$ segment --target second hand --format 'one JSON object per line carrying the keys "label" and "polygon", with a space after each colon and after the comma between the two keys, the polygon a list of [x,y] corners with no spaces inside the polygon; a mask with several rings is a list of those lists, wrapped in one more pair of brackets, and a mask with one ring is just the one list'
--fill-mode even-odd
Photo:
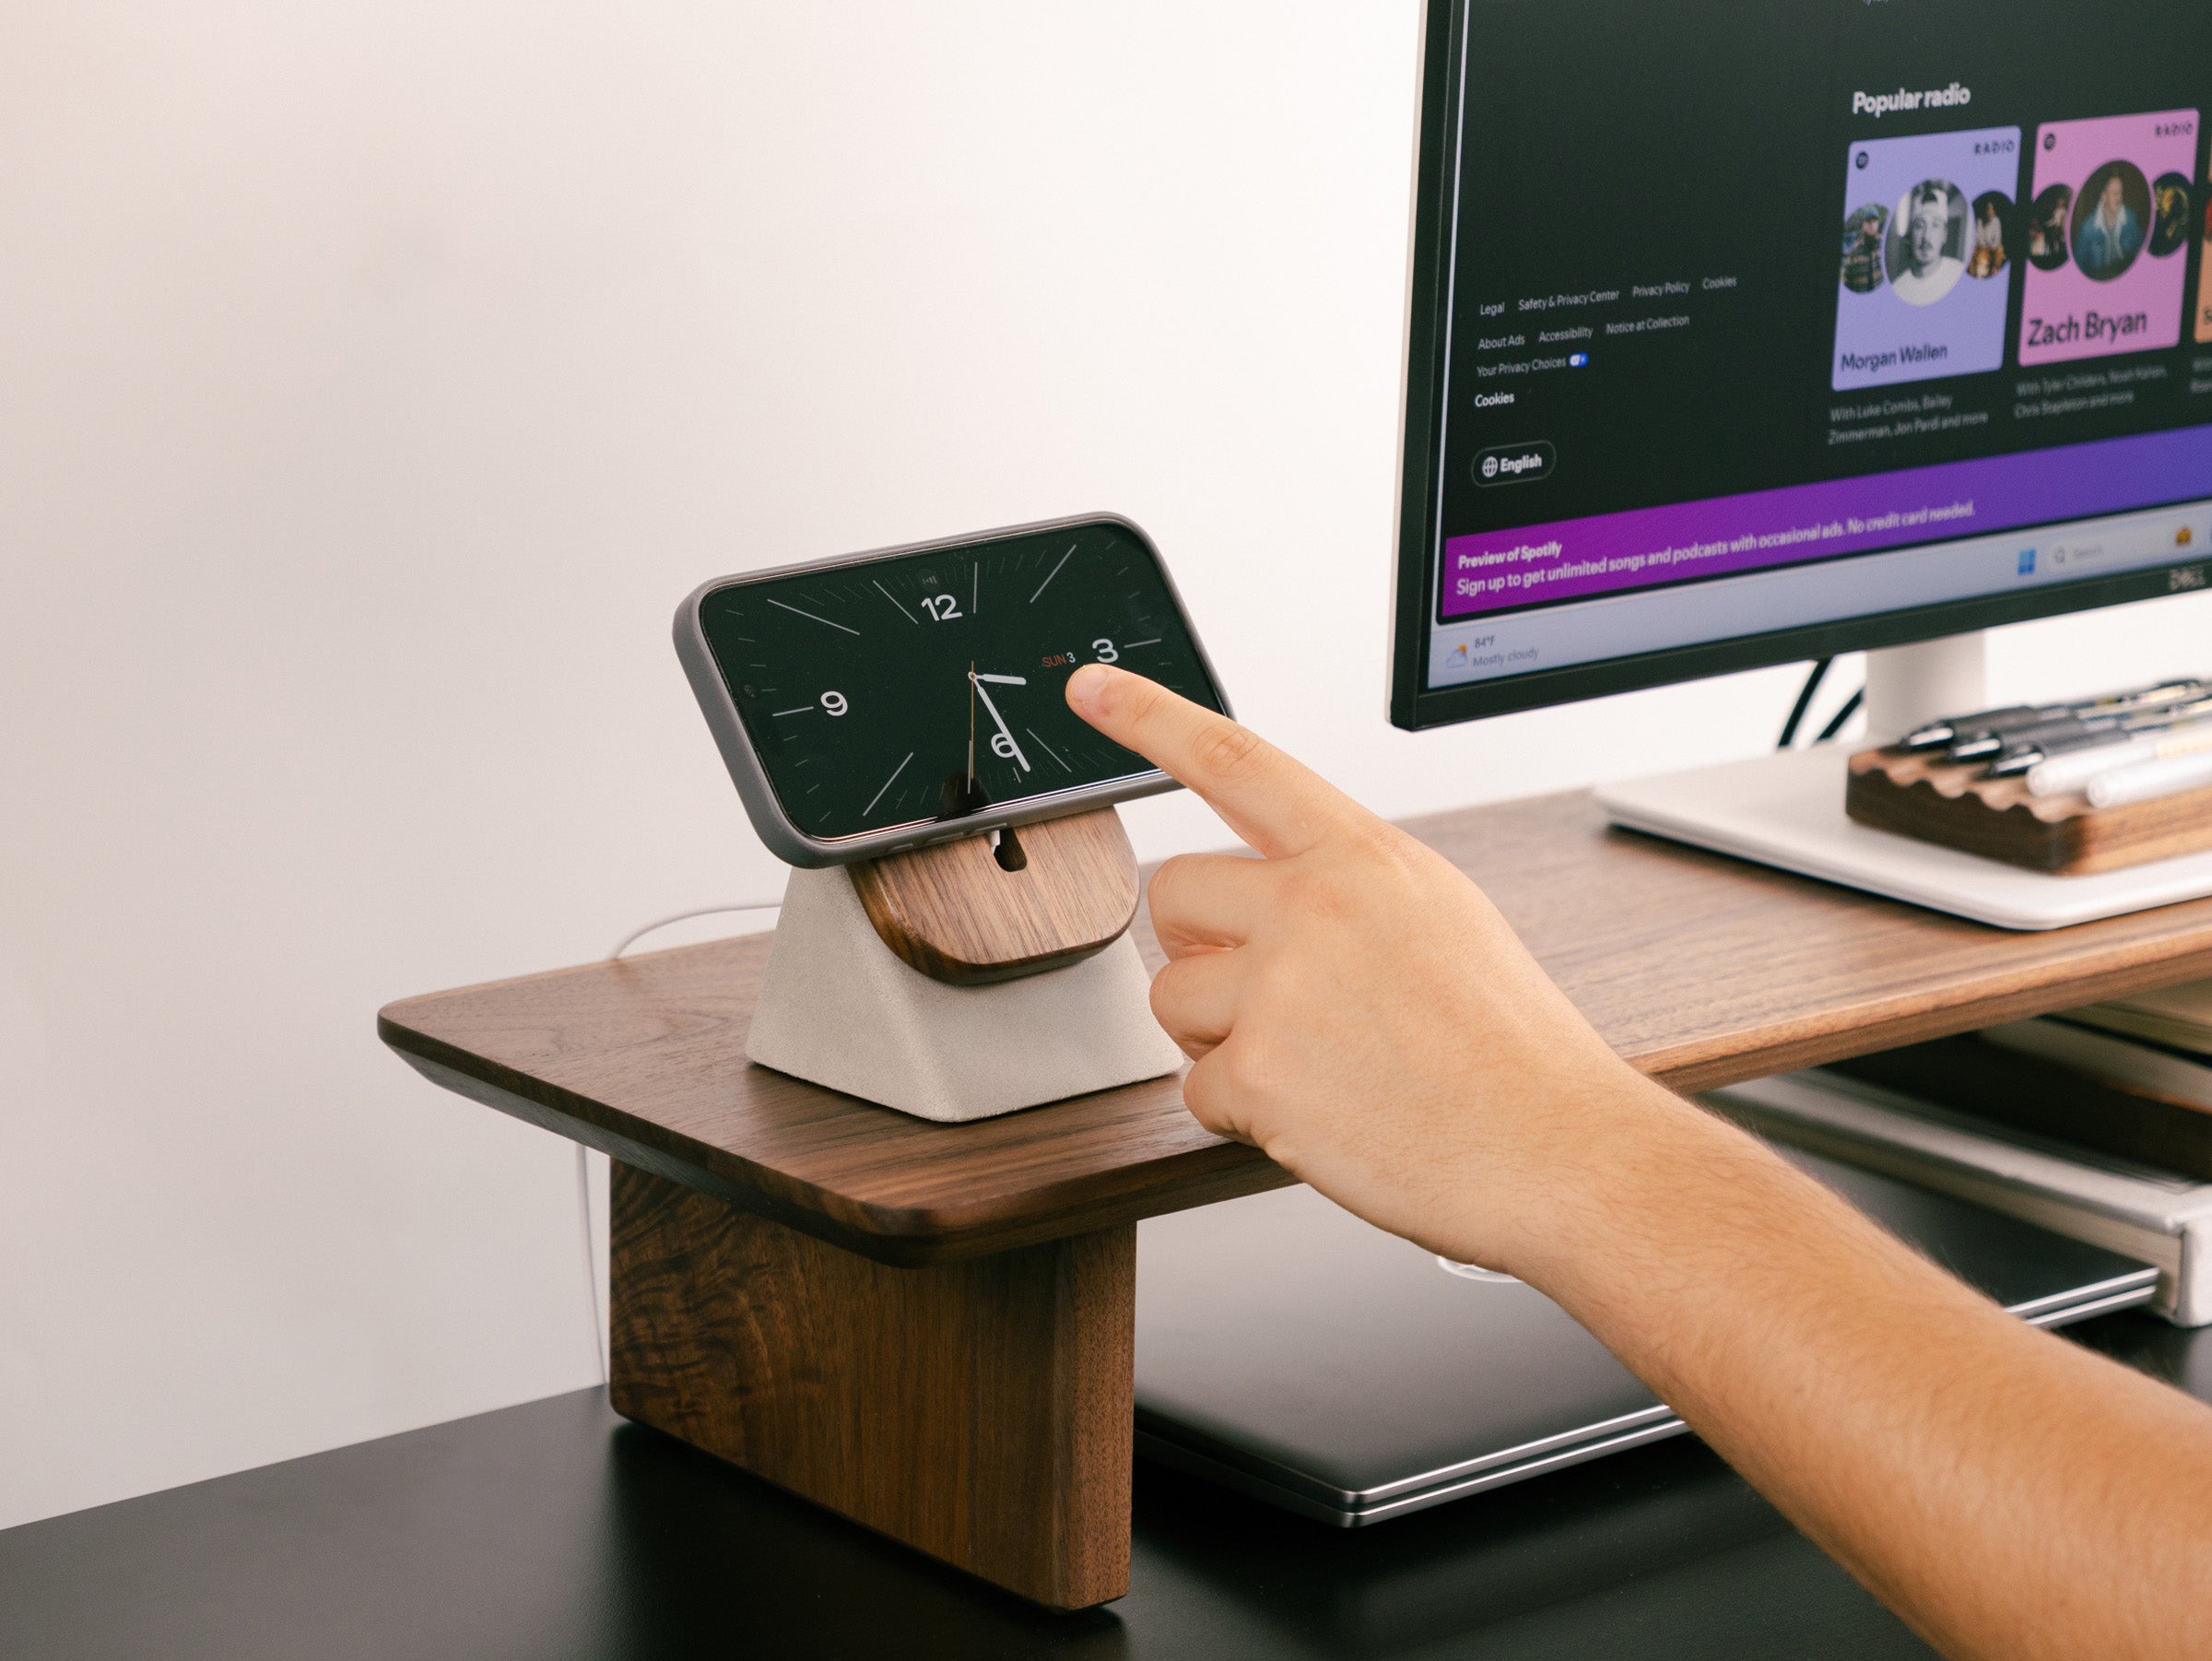
{"label": "second hand", "polygon": [[968,794],[970,801],[973,800],[976,789],[975,760],[975,724],[976,680],[975,664],[971,661],[969,676],[970,693],[969,705],[968,761]]}

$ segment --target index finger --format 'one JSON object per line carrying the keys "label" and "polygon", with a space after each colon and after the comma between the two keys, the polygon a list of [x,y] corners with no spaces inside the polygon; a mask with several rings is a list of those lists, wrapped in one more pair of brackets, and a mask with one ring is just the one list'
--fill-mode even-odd
{"label": "index finger", "polygon": [[1324,779],[1235,722],[1132,673],[1094,664],[1079,667],[1067,683],[1066,699],[1074,712],[1117,743],[1142,755],[1201,796],[1248,845],[1268,857],[1286,857],[1304,852],[1364,811]]}

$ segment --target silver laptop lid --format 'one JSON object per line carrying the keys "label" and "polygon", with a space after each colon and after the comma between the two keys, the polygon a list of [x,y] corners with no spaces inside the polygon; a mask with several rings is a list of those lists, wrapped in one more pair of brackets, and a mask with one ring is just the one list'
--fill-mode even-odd
{"label": "silver laptop lid", "polygon": [[[1136,1367],[1138,1450],[1318,1518],[1349,1526],[1379,1520],[1681,1431],[1680,1421],[1555,1303],[1523,1285],[1471,1278],[1300,1186],[1147,1221],[1139,1226]],[[1948,1197],[1792,1149],[1786,1155],[1927,1255],[2013,1311],[2047,1325],[2148,1301],[2157,1277],[2147,1266]]]}

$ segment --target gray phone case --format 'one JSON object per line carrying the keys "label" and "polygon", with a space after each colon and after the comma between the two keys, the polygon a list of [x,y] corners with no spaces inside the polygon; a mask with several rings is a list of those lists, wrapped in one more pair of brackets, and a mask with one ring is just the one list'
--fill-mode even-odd
{"label": "gray phone case", "polygon": [[700,604],[709,594],[726,587],[1082,525],[1112,524],[1136,538],[1152,558],[1202,665],[1228,713],[1229,701],[1159,549],[1143,529],[1123,515],[1099,512],[712,579],[694,590],[677,609],[673,626],[676,650],[747,811],[766,847],[788,864],[807,869],[840,865],[1106,807],[1182,787],[1157,769],[1124,779],[1028,798],[963,819],[950,826],[935,821],[831,840],[811,837],[793,824],[779,802],[707,643],[700,618]]}

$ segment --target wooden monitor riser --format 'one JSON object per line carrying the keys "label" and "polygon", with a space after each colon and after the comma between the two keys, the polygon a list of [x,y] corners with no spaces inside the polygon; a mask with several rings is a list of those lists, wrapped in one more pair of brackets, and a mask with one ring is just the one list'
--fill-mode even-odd
{"label": "wooden monitor riser", "polygon": [[[1174,1075],[969,1125],[931,1125],[748,1063],[745,1053],[771,942],[759,935],[408,999],[379,1017],[382,1039],[438,1084],[616,1156],[615,1396],[622,1409],[1036,1602],[1069,1608],[1112,1598],[1126,1585],[1128,1441],[1133,1413],[1131,1228],[1139,1219],[1281,1186],[1290,1178],[1254,1150],[1212,1136],[1186,1113]],[[1553,978],[1625,1059],[1676,1089],[1705,1090],[2212,975],[2212,901],[2035,934],[2015,934],[1607,827],[1590,796],[1575,794],[1438,816],[1406,827],[1478,881]],[[1132,932],[1147,967],[1161,961],[1142,915]]]}

